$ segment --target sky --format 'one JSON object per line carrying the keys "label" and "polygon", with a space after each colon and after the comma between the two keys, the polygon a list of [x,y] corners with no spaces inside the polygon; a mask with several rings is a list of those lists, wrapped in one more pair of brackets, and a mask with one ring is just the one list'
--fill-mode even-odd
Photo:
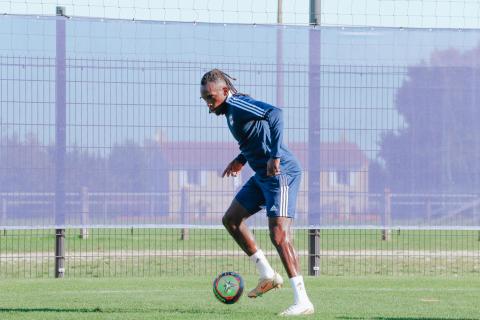
{"label": "sky", "polygon": [[[0,0],[0,13],[17,14],[50,15],[54,14],[56,5],[65,6],[68,14],[74,16],[97,17],[123,19],[169,21],[231,23],[246,23],[269,24],[277,22],[277,0],[89,0]],[[480,28],[480,0],[321,0],[321,25],[404,27],[439,28]],[[283,0],[283,23],[301,25],[309,24],[309,0]]]}
{"label": "sky", "polygon": [[[123,20],[81,19],[74,18],[68,21],[67,51],[70,58],[76,58],[69,70],[69,98],[72,103],[68,113],[71,128],[68,138],[70,144],[85,147],[107,147],[127,139],[139,142],[157,137],[159,128],[163,131],[160,135],[173,140],[198,139],[230,140],[222,119],[211,117],[202,106],[198,93],[197,78],[210,68],[220,65],[233,73],[239,79],[236,85],[255,97],[276,104],[277,31],[281,29],[283,37],[283,61],[287,65],[284,94],[288,140],[303,141],[309,136],[307,131],[309,40],[308,1],[284,1],[284,27],[269,25],[276,21],[276,1],[267,0],[249,1],[135,1],[135,7],[132,1],[54,1],[44,0],[0,1],[0,12],[34,15],[28,18],[6,15],[0,17],[0,63],[9,66],[0,69],[2,97],[2,134],[11,134],[12,130],[26,136],[33,128],[42,141],[49,144],[54,138],[54,90],[52,69],[53,60],[35,60],[35,57],[55,57],[55,19],[35,15],[51,15],[55,5],[64,5],[71,16],[86,16],[121,19]],[[474,27],[474,16],[480,1],[419,1],[395,1],[379,0],[331,1],[323,0],[322,5],[322,25],[327,26],[321,32],[321,63],[332,67],[323,80],[322,104],[325,108],[320,117],[323,141],[335,141],[343,137],[357,143],[362,149],[371,151],[369,156],[375,157],[381,132],[402,128],[404,124],[394,109],[396,90],[405,78],[405,68],[428,60],[432,52],[453,47],[462,52],[472,48],[480,42],[479,31],[452,28],[456,26]],[[17,68],[22,62],[8,56],[27,57],[34,67],[31,71]],[[32,81],[26,83],[21,79],[42,80],[44,84],[35,88]],[[399,26],[423,27],[419,29],[398,28]],[[117,61],[129,60],[127,67]],[[348,25],[362,25],[362,28],[352,28]],[[226,21],[243,24],[221,24]],[[364,27],[375,24],[382,27]],[[340,24],[348,27],[331,27]],[[352,105],[357,109],[350,113]],[[171,112],[178,109],[184,112]]]}

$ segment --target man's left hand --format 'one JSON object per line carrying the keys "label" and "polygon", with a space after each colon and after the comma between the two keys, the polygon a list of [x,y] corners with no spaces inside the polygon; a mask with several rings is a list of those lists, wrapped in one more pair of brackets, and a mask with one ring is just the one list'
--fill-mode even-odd
{"label": "man's left hand", "polygon": [[267,165],[267,176],[275,176],[280,174],[281,173],[280,166],[280,158],[272,158],[268,160]]}

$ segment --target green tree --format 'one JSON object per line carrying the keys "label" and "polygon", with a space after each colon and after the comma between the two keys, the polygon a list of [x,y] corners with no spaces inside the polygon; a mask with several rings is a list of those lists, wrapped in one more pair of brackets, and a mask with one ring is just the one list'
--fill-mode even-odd
{"label": "green tree", "polygon": [[396,97],[396,107],[406,124],[404,128],[396,132],[390,132],[382,136],[380,156],[385,163],[387,185],[398,192],[473,192],[480,190],[480,124],[480,46],[472,50],[462,53],[451,49],[432,53],[429,62],[408,68],[407,76]]}

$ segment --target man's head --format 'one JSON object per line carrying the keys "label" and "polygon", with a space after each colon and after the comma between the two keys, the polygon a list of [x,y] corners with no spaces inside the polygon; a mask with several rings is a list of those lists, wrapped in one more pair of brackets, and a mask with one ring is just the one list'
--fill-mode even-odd
{"label": "man's head", "polygon": [[227,74],[218,69],[214,69],[206,73],[205,73],[201,80],[201,96],[205,101],[210,111],[218,115],[220,114],[220,107],[228,96],[229,92],[236,93],[237,91],[233,85],[232,86],[231,80],[236,80]]}

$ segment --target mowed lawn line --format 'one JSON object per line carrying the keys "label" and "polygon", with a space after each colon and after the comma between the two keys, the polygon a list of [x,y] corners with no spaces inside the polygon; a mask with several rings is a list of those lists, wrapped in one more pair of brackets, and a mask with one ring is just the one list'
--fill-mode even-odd
{"label": "mowed lawn line", "polygon": [[[86,251],[135,250],[239,250],[237,246],[225,230],[221,229],[189,229],[189,240],[180,240],[181,229],[124,229],[90,229],[88,239],[79,239],[79,229],[66,229],[66,247],[68,251]],[[456,251],[460,250],[473,251],[480,251],[479,231],[445,230],[392,230],[390,241],[381,241],[381,230],[354,229],[350,230],[334,230],[321,230],[320,237],[320,245],[322,250],[427,250]],[[0,253],[23,252],[53,252],[55,238],[53,230],[8,230],[5,234],[0,231]],[[295,230],[295,245],[298,250],[308,250],[308,235],[306,230]],[[255,230],[255,236],[262,247],[273,250],[267,230]]]}
{"label": "mowed lawn line", "polygon": [[[237,304],[230,306],[224,305],[215,300],[212,291],[212,279],[208,277],[167,277],[159,278],[69,279],[23,280],[5,280],[1,282],[0,299],[0,319],[67,319],[71,320],[86,319],[278,319],[276,314],[292,302],[292,291],[288,283],[285,288],[268,294],[256,300],[247,299],[245,294]],[[480,277],[439,278],[435,277],[306,277],[307,289],[316,308],[316,314],[310,319],[480,319]],[[245,277],[247,291],[256,284],[256,277]]]}

